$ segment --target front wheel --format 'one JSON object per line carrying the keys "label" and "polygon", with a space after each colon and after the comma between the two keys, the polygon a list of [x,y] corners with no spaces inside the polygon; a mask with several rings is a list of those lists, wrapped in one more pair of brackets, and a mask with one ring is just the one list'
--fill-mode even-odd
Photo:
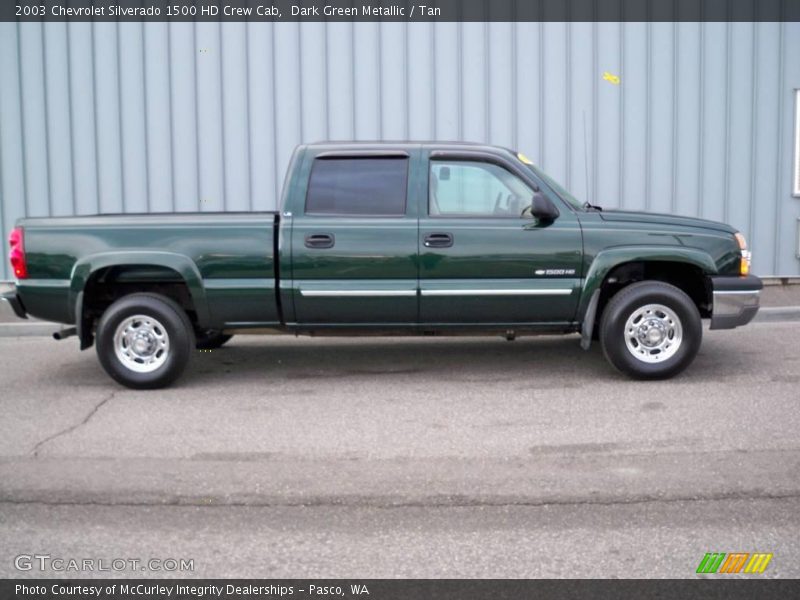
{"label": "front wheel", "polygon": [[155,389],[167,386],[182,374],[194,350],[195,340],[192,324],[186,313],[176,302],[164,296],[150,293],[137,293],[123,297],[115,302],[104,312],[99,321],[96,334],[96,349],[99,360],[106,372],[119,383],[132,389]]}
{"label": "front wheel", "polygon": [[621,290],[610,300],[603,313],[600,328],[600,340],[604,354],[609,362],[620,371],[636,379],[666,379],[683,371],[694,359],[699,349],[702,338],[702,321],[696,305],[681,289],[663,282],[644,281],[633,284]]}

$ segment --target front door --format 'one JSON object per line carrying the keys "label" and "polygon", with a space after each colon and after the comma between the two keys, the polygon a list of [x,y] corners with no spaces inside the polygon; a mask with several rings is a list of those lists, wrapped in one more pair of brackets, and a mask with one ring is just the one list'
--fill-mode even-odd
{"label": "front door", "polygon": [[419,238],[420,258],[420,313],[423,324],[470,325],[559,324],[573,320],[580,289],[582,238],[577,216],[557,198],[550,198],[559,206],[560,216],[552,222],[542,222],[530,216],[530,203],[537,184],[506,160],[499,157],[456,153],[434,152],[428,158],[429,186],[427,211],[421,211]]}
{"label": "front door", "polygon": [[305,159],[311,161],[307,189],[298,191],[305,196],[304,213],[292,216],[291,239],[293,292],[296,322],[300,325],[324,325],[339,326],[356,325],[411,326],[418,320],[417,283],[417,227],[416,204],[408,201],[411,153],[401,150],[394,152],[384,149],[379,152],[312,154]]}

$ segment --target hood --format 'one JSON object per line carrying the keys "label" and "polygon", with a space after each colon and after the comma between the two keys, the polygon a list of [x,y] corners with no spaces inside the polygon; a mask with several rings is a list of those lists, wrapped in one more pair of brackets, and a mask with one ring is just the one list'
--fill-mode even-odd
{"label": "hood", "polygon": [[598,214],[604,221],[615,222],[637,222],[641,223],[693,227],[708,229],[719,231],[732,234],[736,233],[738,230],[724,223],[703,219],[691,217],[639,211],[613,210],[604,210]]}

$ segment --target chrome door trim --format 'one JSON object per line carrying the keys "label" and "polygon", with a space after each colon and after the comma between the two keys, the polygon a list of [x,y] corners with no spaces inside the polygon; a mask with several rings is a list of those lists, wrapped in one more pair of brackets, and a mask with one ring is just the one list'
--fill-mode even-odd
{"label": "chrome door trim", "polygon": [[568,288],[559,288],[555,289],[477,289],[425,290],[421,290],[421,296],[521,296],[568,295],[572,294],[573,290]]}
{"label": "chrome door trim", "polygon": [[302,290],[301,288],[300,292],[303,297],[413,297],[417,295],[417,290]]}

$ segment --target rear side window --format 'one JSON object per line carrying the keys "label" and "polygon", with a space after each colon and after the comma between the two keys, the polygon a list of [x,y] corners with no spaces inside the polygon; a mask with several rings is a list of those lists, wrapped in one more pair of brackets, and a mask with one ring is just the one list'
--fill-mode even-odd
{"label": "rear side window", "polygon": [[389,216],[401,216],[405,214],[408,157],[354,158],[316,158],[311,172],[306,200],[306,214],[319,215]]}

